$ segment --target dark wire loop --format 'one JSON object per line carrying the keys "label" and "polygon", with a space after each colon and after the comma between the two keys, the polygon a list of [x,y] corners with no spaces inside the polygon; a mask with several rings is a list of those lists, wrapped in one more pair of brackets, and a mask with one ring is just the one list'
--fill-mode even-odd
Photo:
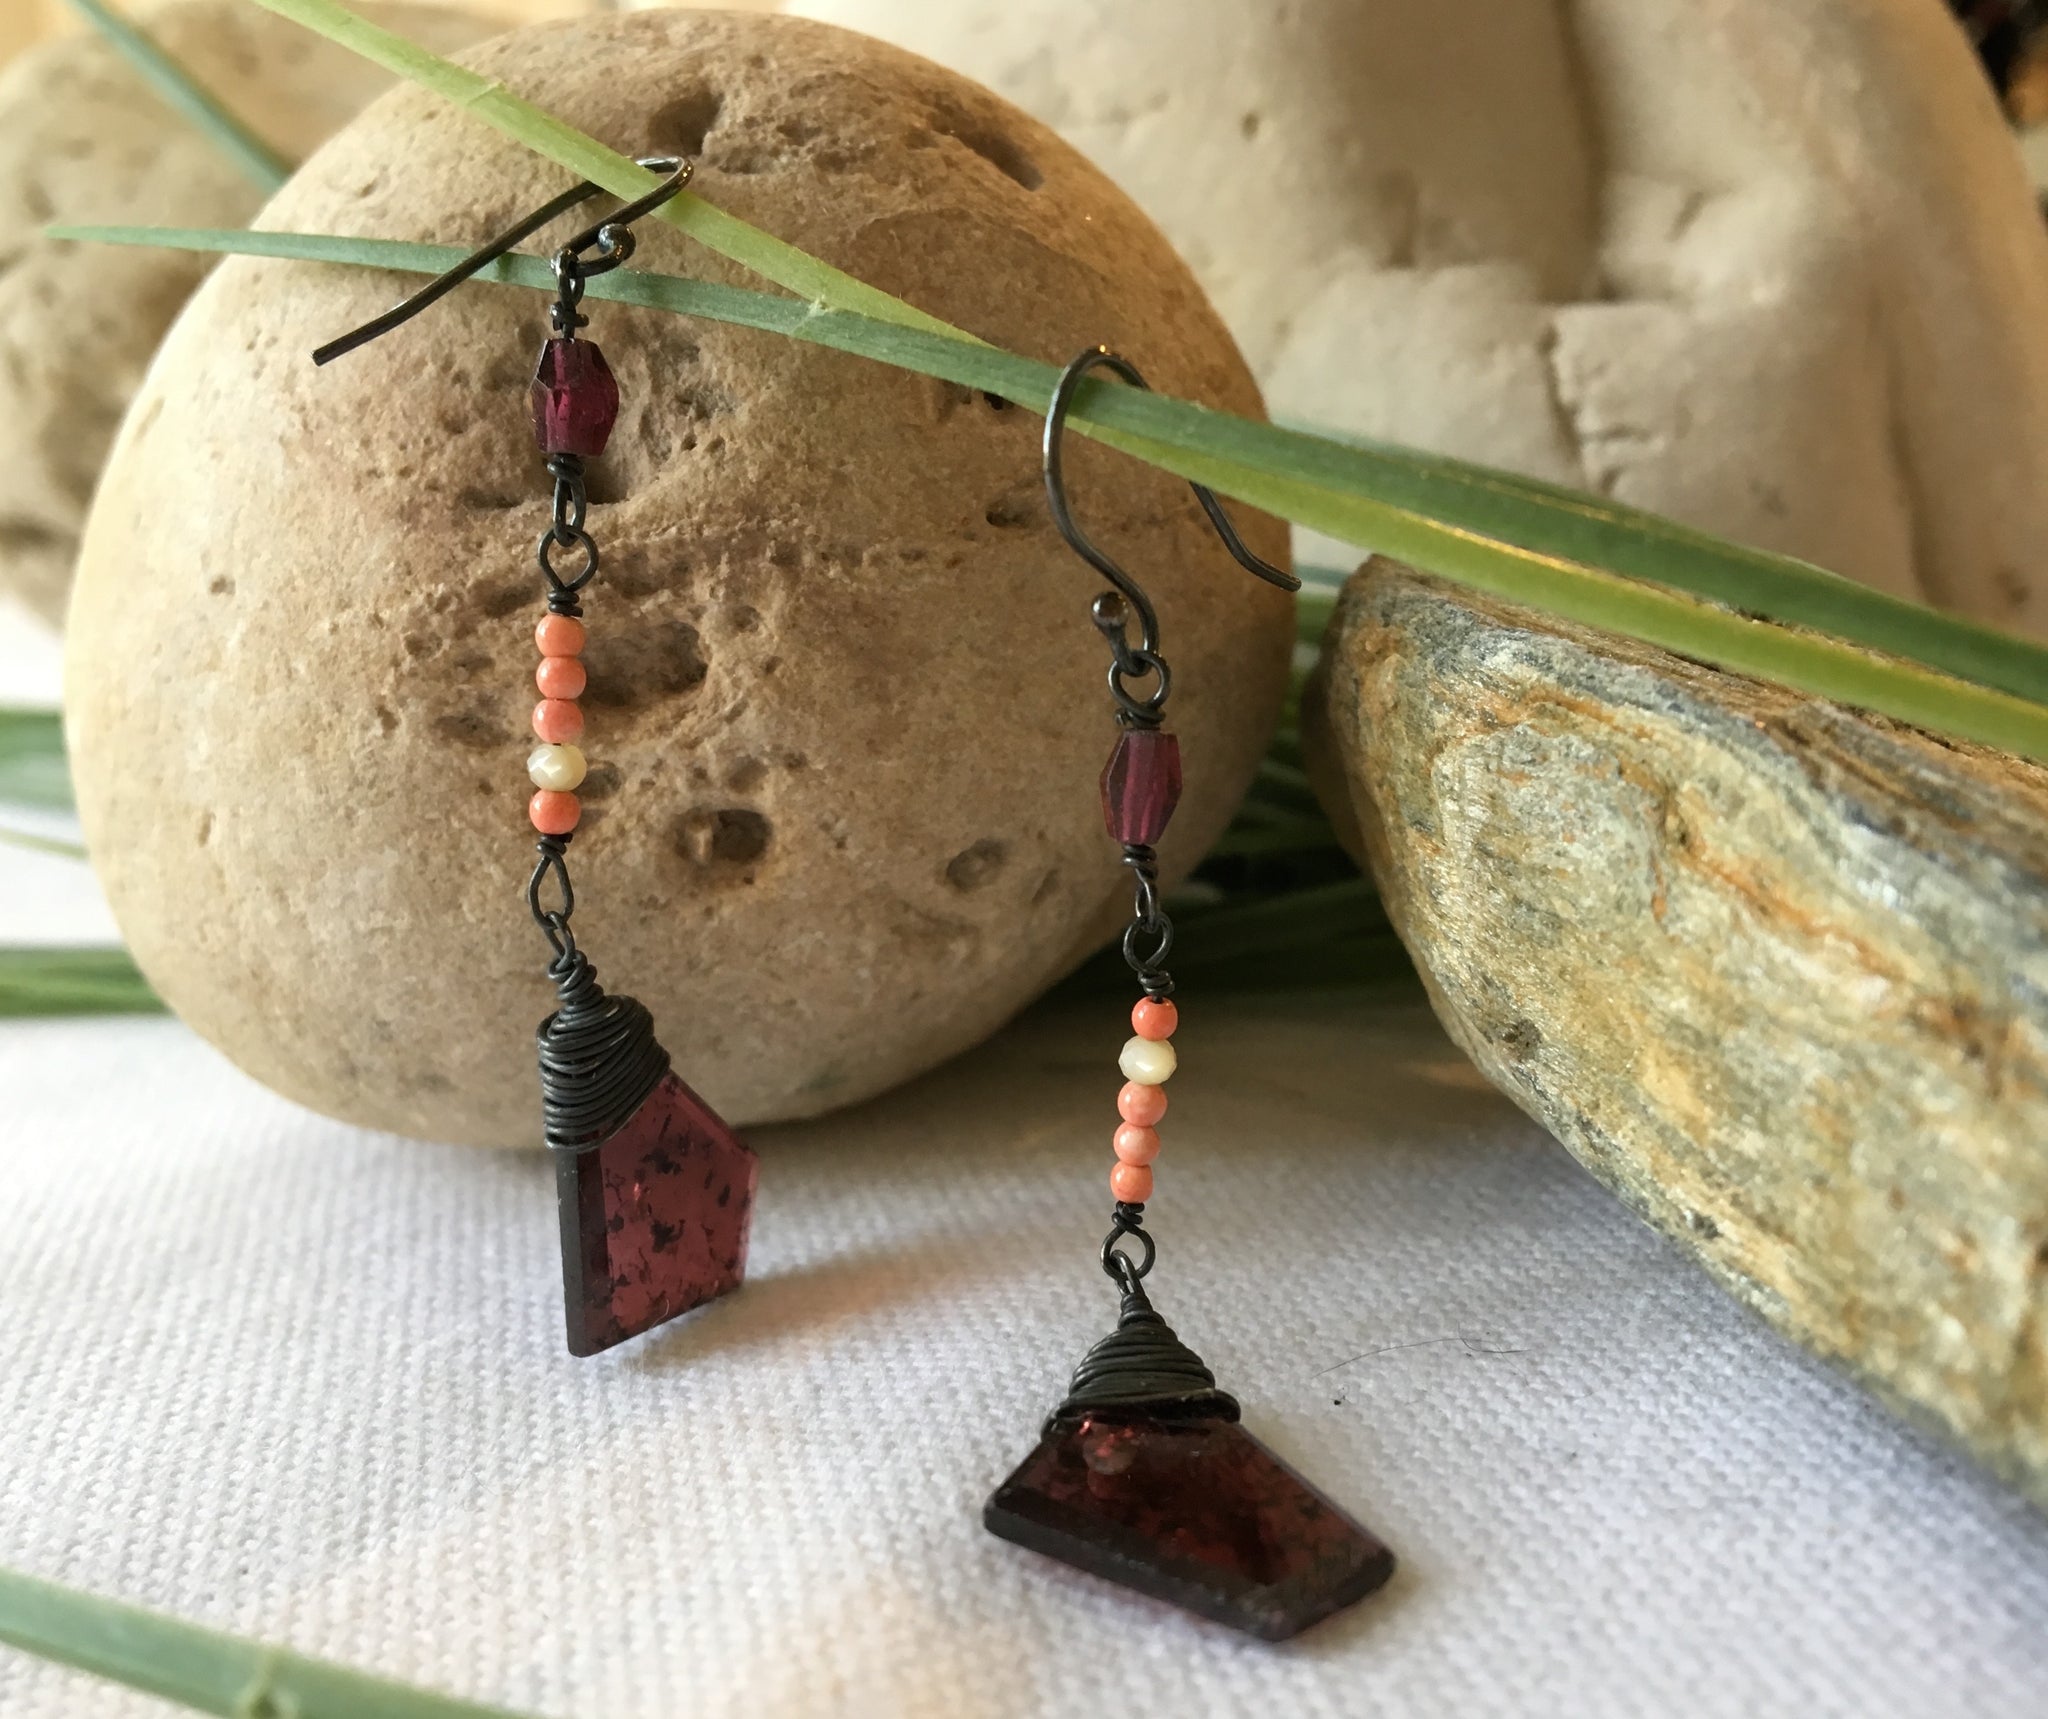
{"label": "dark wire loop", "polygon": [[[326,364],[400,326],[479,273],[568,210],[605,192],[595,181],[585,181],[560,194],[487,241],[483,246],[386,312],[313,352],[315,364]],[[596,259],[569,271],[578,278],[569,302],[570,314],[581,295],[581,278],[618,267],[632,254],[630,223],[674,198],[689,184],[695,163],[674,156],[641,157],[637,165],[665,176],[662,182],[565,244],[555,256],[557,279],[562,281],[561,257],[595,249]]]}
{"label": "dark wire loop", "polygon": [[[1143,1206],[1119,1202],[1115,1209],[1112,1228],[1102,1244],[1099,1257],[1105,1273],[1127,1293],[1134,1289],[1155,1266],[1157,1254],[1156,1241],[1142,1228]],[[1135,1260],[1120,1246],[1126,1238],[1133,1238],[1141,1250]]]}
{"label": "dark wire loop", "polygon": [[[1174,928],[1170,919],[1161,911],[1149,917],[1135,917],[1125,930],[1122,941],[1122,951],[1126,963],[1142,981],[1154,975],[1164,976],[1162,970],[1174,944]],[[1149,951],[1143,944],[1147,936],[1153,940]]]}
{"label": "dark wire loop", "polygon": [[[542,534],[537,545],[536,560],[548,583],[551,601],[556,595],[572,597],[589,584],[599,570],[600,551],[593,537],[581,527],[552,523]],[[557,548],[580,550],[584,558],[584,565],[569,578],[553,563]]]}
{"label": "dark wire loop", "polygon": [[[1046,413],[1042,442],[1042,470],[1050,509],[1057,528],[1070,548],[1097,570],[1128,602],[1139,620],[1141,650],[1158,652],[1158,616],[1141,585],[1089,539],[1074,520],[1066,489],[1063,452],[1065,425],[1081,383],[1097,368],[1110,370],[1130,386],[1149,390],[1149,385],[1131,361],[1099,344],[1078,354],[1062,372]],[[1199,483],[1190,486],[1222,542],[1238,563],[1259,578],[1288,591],[1300,590],[1300,579],[1258,557],[1246,546],[1214,494]]]}
{"label": "dark wire loop", "polygon": [[[567,926],[575,906],[574,892],[565,857],[568,837],[543,837],[537,846],[540,856],[527,885],[526,900],[535,923],[547,935],[558,959],[574,951],[575,944]],[[550,908],[543,901],[543,893],[552,880],[559,897],[559,904]]]}

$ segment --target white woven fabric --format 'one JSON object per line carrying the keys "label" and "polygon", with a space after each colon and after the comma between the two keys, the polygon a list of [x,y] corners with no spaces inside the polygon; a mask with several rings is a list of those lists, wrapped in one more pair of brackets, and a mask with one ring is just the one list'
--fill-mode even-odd
{"label": "white woven fabric", "polygon": [[[254,1088],[171,1022],[9,1026],[0,1035],[8,1124],[0,1150],[0,1561],[391,1675],[553,1716],[988,1719],[1094,1712],[1105,1688],[1127,1688],[1131,1711],[1182,1715],[2041,1714],[2048,1677],[2048,1524],[1759,1328],[1473,1080],[1414,1005],[1190,1001],[1158,1213],[1161,1306],[1248,1403],[1252,1428],[1385,1535],[1404,1559],[1395,1585],[1355,1614],[1280,1650],[1235,1639],[985,1537],[976,1513],[1114,1307],[1095,1267],[1118,1020],[1072,1010],[1038,1017],[934,1078],[852,1115],[768,1134],[752,1282],[742,1295],[607,1358],[577,1363],[561,1352],[549,1169],[542,1161],[372,1138],[307,1116]],[[152,1704],[0,1651],[0,1714],[38,1719],[157,1712]]]}
{"label": "white woven fabric", "polygon": [[[1469,1071],[1413,1002],[1188,998],[1157,1212],[1160,1306],[1247,1403],[1251,1428],[1384,1535],[1404,1560],[1394,1585],[1358,1611],[1282,1649],[1242,1641],[992,1540],[977,1527],[982,1497],[1025,1451],[1081,1349],[1110,1325],[1115,1299],[1095,1267],[1120,1023],[1115,1010],[1043,1012],[940,1074],[854,1114],[768,1133],[751,1283],[741,1295],[607,1357],[578,1363],[561,1351],[550,1169],[544,1162],[370,1137],[309,1116],[257,1089],[168,1020],[0,1026],[0,1562],[367,1669],[562,1719],[1019,1719],[1109,1711],[1190,1718],[1525,1715],[2040,1716],[2048,1701],[2048,1523],[1761,1328],[1636,1222]],[[75,875],[0,849],[0,942],[92,928],[101,910]],[[0,1650],[0,1716],[53,1719],[160,1713],[159,1705]]]}

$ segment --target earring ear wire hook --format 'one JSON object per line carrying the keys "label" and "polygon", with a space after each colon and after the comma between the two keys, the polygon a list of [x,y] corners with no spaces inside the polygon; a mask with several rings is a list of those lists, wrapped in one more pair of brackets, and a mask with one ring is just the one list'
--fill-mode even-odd
{"label": "earring ear wire hook", "polygon": [[[1156,660],[1158,641],[1157,614],[1144,589],[1085,534],[1073,517],[1065,483],[1063,449],[1066,422],[1080,384],[1094,369],[1109,369],[1128,385],[1149,390],[1149,385],[1134,364],[1106,346],[1084,349],[1062,372],[1045,416],[1042,444],[1042,469],[1048,503],[1055,524],[1067,545],[1114,586],[1138,617],[1141,637],[1139,655]],[[1287,591],[1299,591],[1301,580],[1255,555],[1244,543],[1213,492],[1196,482],[1191,488],[1220,539],[1238,564],[1261,579]],[[1096,623],[1107,631],[1114,625],[1116,641],[1122,641],[1121,617],[1110,618],[1098,606]]]}
{"label": "earring ear wire hook", "polygon": [[[555,197],[490,240],[472,254],[381,315],[315,350],[314,363],[323,365],[395,329],[448,294],[568,210],[604,192],[597,182],[585,181]],[[637,164],[665,176],[661,183],[567,242],[555,255],[554,264],[558,279],[572,268],[584,278],[617,268],[631,256],[635,244],[630,224],[674,198],[686,187],[694,173],[694,162],[676,157],[645,157]],[[581,253],[596,250],[597,258],[585,264]]]}

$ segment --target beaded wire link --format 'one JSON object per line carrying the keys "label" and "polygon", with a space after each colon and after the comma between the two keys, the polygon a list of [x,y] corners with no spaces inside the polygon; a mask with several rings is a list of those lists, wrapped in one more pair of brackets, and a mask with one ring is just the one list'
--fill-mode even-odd
{"label": "beaded wire link", "polygon": [[[1156,845],[1178,802],[1181,785],[1177,739],[1162,727],[1170,670],[1157,648],[1157,620],[1148,616],[1140,668],[1157,674],[1158,685],[1147,699],[1134,694],[1123,674],[1127,657],[1139,657],[1124,641],[1122,598],[1106,593],[1093,607],[1095,623],[1112,641],[1111,687],[1118,704],[1119,738],[1102,775],[1101,794],[1106,830],[1122,846],[1122,862],[1133,876],[1134,911],[1122,938],[1122,952],[1144,994],[1131,1010],[1131,1034],[1118,1059],[1125,1083],[1116,1100],[1120,1121],[1111,1139],[1115,1160],[1109,1177],[1114,1203],[1112,1228],[1103,1248],[1103,1266],[1127,1293],[1133,1291],[1154,1262],[1153,1242],[1143,1229],[1144,1207],[1155,1191],[1154,1165],[1162,1146],[1158,1126],[1169,1108],[1165,1085],[1177,1068],[1177,1054],[1171,1041],[1179,1022],[1173,980],[1164,963],[1173,945],[1173,924],[1160,899]],[[1120,1244],[1133,1237],[1141,1250],[1134,1258]]]}
{"label": "beaded wire link", "polygon": [[[1132,1013],[1133,1032],[1118,1061],[1127,1081],[1117,1100],[1122,1122],[1113,1135],[1113,1225],[1100,1250],[1103,1268],[1128,1295],[1137,1293],[1156,1256],[1155,1243],[1142,1227],[1161,1142],[1156,1128],[1168,1108],[1163,1088],[1178,1064],[1171,1040],[1179,1022],[1173,982],[1165,964],[1173,946],[1174,928],[1160,898],[1156,845],[1177,805],[1182,785],[1178,740],[1163,727],[1172,671],[1161,650],[1158,613],[1142,586],[1086,535],[1073,517],[1063,474],[1064,427],[1078,391],[1093,370],[1108,370],[1130,388],[1149,387],[1135,365],[1104,346],[1080,352],[1063,370],[1046,411],[1041,448],[1042,473],[1050,514],[1065,543],[1113,587],[1092,599],[1091,621],[1110,647],[1109,685],[1120,734],[1100,783],[1105,824],[1134,880],[1134,912],[1122,938],[1122,952],[1144,993]],[[1212,491],[1190,485],[1211,526],[1236,561],[1255,576],[1287,591],[1299,590],[1301,581],[1248,550]]]}
{"label": "beaded wire link", "polygon": [[[574,243],[553,259],[559,290],[551,315],[553,335],[544,348],[533,388],[534,426],[553,484],[553,513],[536,546],[536,560],[545,583],[546,612],[535,627],[537,703],[530,719],[537,743],[526,759],[533,791],[527,807],[540,857],[528,886],[528,905],[560,964],[573,961],[577,947],[568,923],[574,900],[564,853],[581,819],[580,787],[588,775],[588,760],[579,744],[585,727],[581,701],[588,679],[582,656],[588,641],[580,596],[600,569],[600,550],[585,525],[588,506],[584,456],[602,451],[617,413],[618,389],[598,348],[576,336],[589,320],[579,311],[589,270]],[[552,907],[543,904],[544,886],[552,880],[560,900]],[[580,566],[557,565],[562,554],[580,555]]]}

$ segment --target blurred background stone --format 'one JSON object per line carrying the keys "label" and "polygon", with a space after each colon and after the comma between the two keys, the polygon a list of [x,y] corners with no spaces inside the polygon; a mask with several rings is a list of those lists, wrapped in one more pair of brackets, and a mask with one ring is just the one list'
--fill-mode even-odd
{"label": "blurred background stone", "polygon": [[[0,593],[11,592],[49,625],[61,624],[80,527],[118,418],[174,314],[213,263],[203,255],[56,245],[37,236],[50,220],[237,227],[253,217],[264,195],[242,172],[160,102],[66,0],[0,0]],[[296,162],[390,82],[381,70],[246,0],[173,0],[126,8],[204,87],[289,161]],[[610,9],[600,0],[351,0],[357,11],[438,51],[449,52],[517,24]],[[729,0],[728,10],[770,10],[776,0]]]}
{"label": "blurred background stone", "polygon": [[1424,0],[955,0],[792,0],[792,9],[880,34],[983,80],[1058,129],[1137,197],[1192,264],[1245,347],[1276,414],[1463,456],[1611,496],[1752,544],[1799,555],[1878,587],[2038,634],[2048,629],[2038,550],[2048,521],[2048,244],[2015,146],[1962,28],[1938,0],[1505,0],[1480,8]]}
{"label": "blurred background stone", "polygon": [[[40,236],[49,221],[238,227],[247,223],[264,201],[264,191],[186,118],[164,105],[109,43],[83,29],[40,43],[0,70],[0,583],[53,625],[62,618],[80,531],[114,430],[161,337],[213,260],[193,253],[61,244]],[[300,159],[392,81],[382,70],[243,0],[178,0],[138,14],[150,35],[287,162]],[[364,13],[445,52],[501,29],[474,11],[376,1]]]}
{"label": "blurred background stone", "polygon": [[1620,1196],[1782,1331],[1855,1372],[1914,1418],[1937,1425],[2048,1507],[2048,770],[1522,611],[1375,561],[1346,588],[1307,713],[1318,780],[1353,835],[1452,1035],[1488,1075]]}

